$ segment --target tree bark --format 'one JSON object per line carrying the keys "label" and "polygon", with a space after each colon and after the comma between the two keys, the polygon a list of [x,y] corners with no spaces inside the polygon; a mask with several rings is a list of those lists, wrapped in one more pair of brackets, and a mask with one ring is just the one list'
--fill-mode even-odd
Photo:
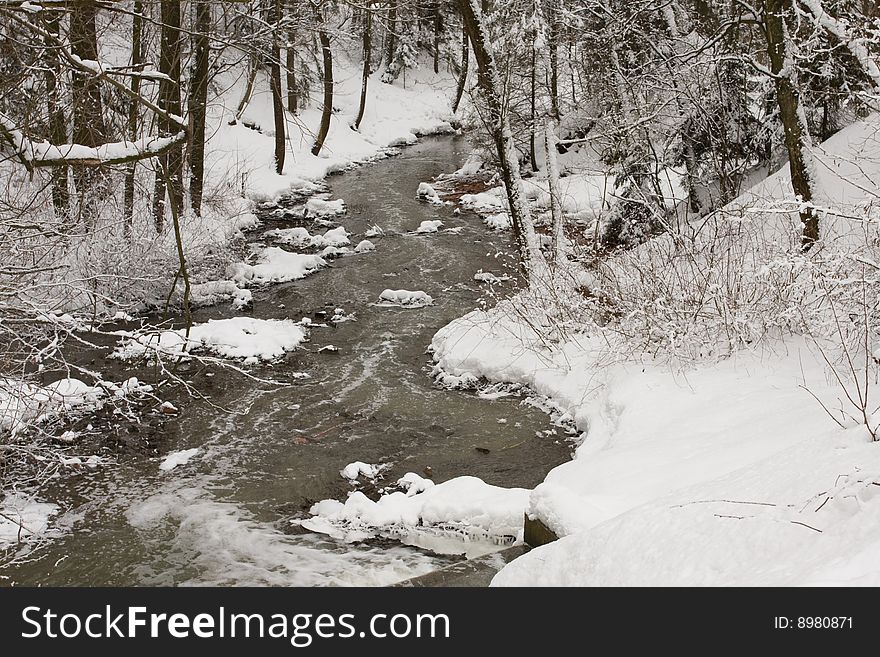
{"label": "tree bark", "polygon": [[433,55],[433,69],[435,74],[439,74],[440,47],[443,25],[441,6],[439,1],[435,3],[434,8],[433,24],[434,30]]}
{"label": "tree bark", "polygon": [[360,124],[363,119],[365,110],[368,87],[368,83],[371,70],[372,32],[372,14],[368,3],[366,8],[363,11],[363,31],[362,35],[363,57],[362,83],[360,101],[358,113],[354,123],[355,130],[359,130]]}
{"label": "tree bark", "polygon": [[560,118],[558,87],[558,52],[559,30],[558,18],[557,14],[558,8],[553,0],[551,0],[548,7],[549,12],[548,21],[549,31],[548,38],[549,60],[549,80],[550,86],[551,116],[555,119]]}
{"label": "tree bark", "polygon": [[[48,123],[50,141],[55,144],[62,144],[67,142],[67,124],[61,97],[62,72],[58,56],[49,43],[46,50],[48,58],[46,76]],[[68,168],[64,166],[57,166],[52,173],[52,196],[55,213],[59,217],[64,217],[69,209]],[[61,12],[49,11],[47,22],[47,30],[57,39],[60,34],[60,26]]]}
{"label": "tree bark", "polygon": [[397,0],[390,0],[385,39],[385,57],[386,67],[391,66],[393,62],[396,48],[396,40]]}
{"label": "tree bark", "polygon": [[819,238],[819,220],[817,212],[809,205],[814,197],[811,155],[811,140],[800,103],[798,83],[793,54],[790,49],[789,36],[785,21],[786,14],[794,10],[791,0],[765,0],[763,16],[771,71],[773,73],[777,104],[784,131],[784,141],[788,154],[792,188],[804,205],[799,216],[803,225],[802,248],[807,251]]}
{"label": "tree bark", "polygon": [[[95,147],[104,141],[106,133],[99,82],[96,77],[75,69],[72,76],[73,98],[73,142],[84,146]],[[96,23],[97,5],[90,0],[72,5],[70,16],[70,39],[72,53],[82,60],[98,61]],[[97,198],[100,194],[99,187],[104,173],[95,167],[74,166],[73,171],[77,192],[80,202],[80,211],[88,228],[94,221],[97,210]]]}
{"label": "tree bark", "polygon": [[529,142],[530,150],[530,160],[532,171],[536,172],[539,168],[536,155],[536,66],[537,60],[535,48],[533,44],[531,51],[530,74],[530,138]]}
{"label": "tree bark", "polygon": [[[180,89],[181,69],[181,13],[179,0],[162,0],[160,5],[161,27],[159,62],[159,72],[168,77],[161,80],[159,84],[159,107],[166,113],[178,116],[182,114]],[[161,155],[159,159],[160,172],[156,176],[153,201],[153,214],[156,230],[160,233],[164,230],[166,202],[166,191],[169,200],[174,204],[174,211],[179,215],[183,209],[182,176],[183,154],[181,145],[177,144]],[[175,125],[166,117],[159,115],[158,125],[160,136],[169,136],[177,131]]]}
{"label": "tree bark", "polygon": [[[295,116],[298,112],[299,99],[298,95],[296,73],[296,57],[295,42],[296,32],[292,22],[287,33],[287,41],[285,49],[286,60],[285,64],[286,70],[287,102],[289,112]],[[296,0],[291,0],[289,4],[289,14],[292,19],[296,14]]]}
{"label": "tree bark", "polygon": [[281,0],[272,0],[270,22],[275,24],[275,28],[272,32],[272,47],[269,64],[270,72],[270,84],[273,103],[274,134],[274,147],[275,169],[277,174],[283,174],[286,151],[286,124],[282,94],[280,51],[280,45],[278,39],[278,27],[282,14]]}
{"label": "tree bark", "polygon": [[465,90],[469,69],[469,56],[470,46],[468,34],[466,26],[462,27],[462,59],[460,75],[458,82],[455,99],[452,108],[453,113],[457,112]]}
{"label": "tree bark", "polygon": [[193,213],[200,216],[204,187],[204,165],[206,126],[206,113],[210,64],[209,60],[211,20],[211,6],[209,0],[195,0],[194,34],[192,38],[193,58],[193,66],[189,105],[189,109],[192,125],[190,152],[190,202]]}
{"label": "tree bark", "polygon": [[330,128],[334,90],[332,52],[330,39],[325,29],[323,20],[319,10],[315,10],[318,14],[318,37],[322,52],[323,66],[323,86],[324,90],[321,122],[315,143],[310,152],[316,156],[320,153]]}

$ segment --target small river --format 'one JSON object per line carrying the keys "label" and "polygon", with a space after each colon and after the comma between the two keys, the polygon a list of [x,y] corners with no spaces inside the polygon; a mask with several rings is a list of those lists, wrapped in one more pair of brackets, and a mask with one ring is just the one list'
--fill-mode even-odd
{"label": "small river", "polygon": [[[510,248],[510,234],[490,232],[471,212],[453,216],[451,207],[433,207],[414,198],[418,183],[459,167],[469,149],[461,138],[431,138],[409,148],[398,156],[330,178],[332,197],[345,199],[349,213],[339,221],[350,231],[353,245],[373,223],[386,230],[373,253],[344,257],[303,280],[254,291],[253,317],[321,320],[320,312],[342,308],[357,320],[312,330],[309,342],[272,367],[258,367],[256,375],[294,381],[287,387],[265,386],[218,369],[199,367],[185,373],[195,387],[210,395],[211,403],[181,396],[179,416],[165,425],[167,451],[201,447],[198,457],[168,473],[158,470],[159,458],[142,455],[119,456],[114,463],[56,482],[40,495],[63,508],[55,523],[68,529],[25,562],[4,569],[8,585],[386,585],[442,567],[459,558],[387,541],[346,544],[322,536],[292,531],[289,519],[303,514],[314,501],[330,497],[342,500],[353,487],[338,474],[351,461],[392,464],[382,483],[392,483],[408,470],[424,475],[427,467],[437,482],[468,473],[500,486],[536,486],[550,468],[569,459],[570,449],[562,434],[547,435],[553,429],[546,414],[514,397],[486,400],[471,392],[449,391],[433,385],[427,348],[438,328],[478,306],[486,291],[472,276],[480,269],[501,274]],[[424,290],[435,299],[434,306],[413,310],[374,306],[382,289]],[[439,219],[462,232],[418,236],[411,233],[422,220]],[[197,311],[195,320],[233,316],[232,308],[222,305]],[[295,372],[306,372],[310,378],[293,379]],[[331,343],[338,351],[318,351]]]}

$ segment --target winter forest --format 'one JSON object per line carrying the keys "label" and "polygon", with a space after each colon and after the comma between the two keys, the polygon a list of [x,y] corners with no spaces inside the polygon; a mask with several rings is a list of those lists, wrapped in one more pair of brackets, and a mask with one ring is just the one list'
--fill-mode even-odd
{"label": "winter forest", "polygon": [[695,585],[880,585],[880,4],[866,0],[1,0],[0,19],[0,585],[452,585],[467,561],[470,586]]}

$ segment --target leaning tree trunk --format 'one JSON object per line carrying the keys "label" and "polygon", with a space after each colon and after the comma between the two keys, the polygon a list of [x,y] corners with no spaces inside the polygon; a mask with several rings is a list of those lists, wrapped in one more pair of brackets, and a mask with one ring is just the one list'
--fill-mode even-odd
{"label": "leaning tree trunk", "polygon": [[[96,78],[77,69],[72,74],[73,100],[73,142],[84,146],[95,147],[103,143],[106,133],[99,82]],[[96,24],[97,8],[96,2],[89,0],[72,5],[70,17],[70,40],[72,53],[83,60],[98,61]],[[80,205],[80,211],[87,227],[91,227],[96,217],[97,209],[97,197],[101,195],[100,186],[104,173],[97,167],[79,165],[72,168]]]}
{"label": "leaning tree trunk", "polygon": [[486,123],[496,149],[509,207],[514,235],[520,255],[520,266],[524,276],[529,282],[533,282],[538,269],[543,267],[544,261],[525,196],[515,144],[503,102],[503,91],[489,36],[480,7],[480,0],[456,0],[472,45],[478,69],[478,85],[481,90],[487,112]]}
{"label": "leaning tree trunk", "polygon": [[364,116],[368,87],[368,83],[371,70],[372,34],[372,14],[368,3],[364,10],[362,39],[363,53],[362,85],[358,113],[354,123],[354,129],[358,131]]}
{"label": "leaning tree trunk", "polygon": [[282,93],[280,52],[280,45],[278,39],[278,25],[282,15],[281,0],[272,0],[271,12],[273,17],[269,21],[275,24],[275,28],[272,32],[272,44],[269,67],[270,71],[270,83],[273,106],[274,128],[275,132],[274,141],[275,170],[280,176],[283,172],[286,150],[286,125]]}
{"label": "leaning tree trunk", "polygon": [[[180,91],[181,69],[181,13],[179,0],[162,0],[160,5],[161,21],[161,29],[159,63],[159,71],[163,76],[159,83],[159,107],[168,114],[176,116],[181,115],[181,96]],[[159,161],[160,170],[156,176],[153,201],[153,215],[156,229],[160,234],[164,228],[166,203],[166,195],[174,206],[173,211],[180,215],[182,211],[183,201],[182,176],[183,154],[181,145],[177,144],[160,156]],[[170,119],[160,115],[158,122],[160,136],[170,136],[177,131],[177,126],[172,123]]]}
{"label": "leaning tree trunk", "polygon": [[778,109],[784,132],[784,141],[788,153],[792,187],[794,192],[803,204],[799,215],[803,225],[802,250],[807,250],[819,239],[819,219],[816,210],[811,206],[814,196],[813,169],[811,159],[811,140],[800,103],[798,83],[793,54],[790,49],[788,30],[785,23],[786,14],[795,10],[790,0],[765,0],[763,17],[767,41],[767,49],[774,80]]}
{"label": "leaning tree trunk", "polygon": [[318,35],[323,57],[323,86],[324,90],[321,122],[315,142],[311,150],[312,154],[316,156],[320,153],[330,128],[334,90],[332,53],[330,39],[325,29],[324,23],[319,10],[316,10],[318,14]]}
{"label": "leaning tree trunk", "polygon": [[529,147],[530,160],[532,171],[537,172],[539,168],[536,155],[536,59],[536,50],[533,44],[531,51],[530,74],[530,122]]}
{"label": "leaning tree trunk", "polygon": [[453,113],[457,112],[465,90],[469,66],[469,54],[470,48],[467,27],[463,25],[462,34],[462,59],[460,75],[458,82],[455,99],[452,108]]}
{"label": "leaning tree trunk", "polygon": [[[67,143],[67,124],[61,97],[62,73],[57,51],[47,45],[46,51],[48,59],[46,73],[47,105],[50,141],[54,144],[60,144]],[[66,166],[60,165],[52,168],[52,196],[54,209],[57,217],[66,217],[69,206],[68,171]],[[55,41],[59,38],[61,13],[57,11],[49,11],[46,26]]]}
{"label": "leaning tree trunk", "polygon": [[193,213],[200,216],[204,187],[204,166],[206,127],[206,113],[210,64],[209,59],[211,19],[211,6],[209,0],[197,0],[195,4],[194,31],[192,40],[193,56],[193,63],[190,96],[188,105],[192,124],[190,155],[190,202]]}

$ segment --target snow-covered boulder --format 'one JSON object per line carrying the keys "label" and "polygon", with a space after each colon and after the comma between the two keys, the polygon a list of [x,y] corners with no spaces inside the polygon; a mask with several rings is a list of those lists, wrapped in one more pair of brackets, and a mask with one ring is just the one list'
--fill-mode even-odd
{"label": "snow-covered boulder", "polygon": [[427,220],[421,222],[419,226],[415,232],[420,234],[435,233],[443,226],[443,222],[439,220]]}
{"label": "snow-covered boulder", "polygon": [[386,289],[380,295],[380,302],[376,305],[389,306],[396,306],[410,308],[418,308],[427,306],[433,304],[433,298],[423,291],[394,290]]}

